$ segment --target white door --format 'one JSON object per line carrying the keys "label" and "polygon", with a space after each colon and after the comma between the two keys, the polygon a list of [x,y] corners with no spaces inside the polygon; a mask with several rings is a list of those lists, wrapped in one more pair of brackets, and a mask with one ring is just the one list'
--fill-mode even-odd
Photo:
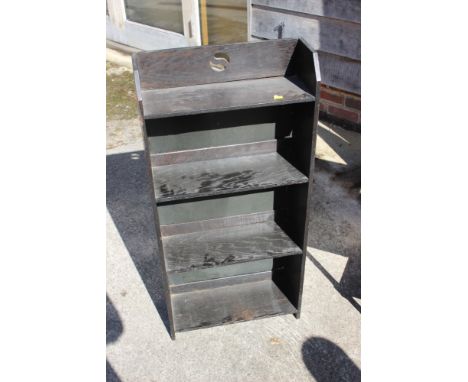
{"label": "white door", "polygon": [[144,50],[152,50],[197,45],[201,44],[199,9],[199,0],[107,0],[106,24],[107,39],[126,45]]}
{"label": "white door", "polygon": [[248,18],[247,5],[251,0],[107,0],[107,39],[144,50],[155,50],[176,47],[215,44],[221,44],[247,41],[247,24]]}

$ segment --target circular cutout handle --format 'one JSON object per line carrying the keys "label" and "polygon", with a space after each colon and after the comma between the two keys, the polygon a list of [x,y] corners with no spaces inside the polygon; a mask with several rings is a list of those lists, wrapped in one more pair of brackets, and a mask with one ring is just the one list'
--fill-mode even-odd
{"label": "circular cutout handle", "polygon": [[223,52],[218,52],[213,55],[213,56],[209,63],[210,66],[213,71],[220,72],[224,71],[228,66],[230,62],[230,58],[228,54]]}

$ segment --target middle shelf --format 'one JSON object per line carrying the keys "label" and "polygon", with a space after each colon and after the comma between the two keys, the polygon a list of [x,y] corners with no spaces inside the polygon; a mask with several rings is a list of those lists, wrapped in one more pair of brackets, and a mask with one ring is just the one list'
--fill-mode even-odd
{"label": "middle shelf", "polygon": [[166,264],[168,273],[181,272],[251,261],[294,255],[299,255],[303,252],[273,220],[268,220],[257,223],[206,230],[163,237],[163,245],[166,256]]}
{"label": "middle shelf", "polygon": [[156,198],[156,202],[163,202],[218,195],[236,192],[236,193],[296,184],[307,183],[308,178],[276,152],[272,153],[190,162],[152,167]]}

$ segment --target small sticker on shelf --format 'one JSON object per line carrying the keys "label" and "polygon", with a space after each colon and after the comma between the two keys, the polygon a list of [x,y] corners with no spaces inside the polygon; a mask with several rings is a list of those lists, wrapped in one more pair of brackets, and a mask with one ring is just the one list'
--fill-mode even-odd
{"label": "small sticker on shelf", "polygon": [[273,96],[274,100],[283,100],[284,97],[281,95],[275,95]]}

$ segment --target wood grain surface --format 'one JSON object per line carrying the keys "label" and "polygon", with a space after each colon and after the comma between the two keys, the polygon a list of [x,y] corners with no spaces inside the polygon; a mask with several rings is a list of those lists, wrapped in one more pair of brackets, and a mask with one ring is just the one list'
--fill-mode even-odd
{"label": "wood grain surface", "polygon": [[[258,79],[198,85],[184,87],[155,90],[147,90],[142,92],[144,114],[145,118],[157,118],[173,116],[188,115],[211,112],[253,108],[304,102],[313,102],[315,98],[295,84],[283,77],[271,77]],[[283,97],[280,99],[274,99],[275,94]]]}
{"label": "wood grain surface", "polygon": [[253,6],[261,6],[286,10],[298,13],[303,13],[331,18],[351,21],[360,23],[361,17],[361,0],[278,0],[252,0],[251,2]]}
{"label": "wood grain surface", "polygon": [[[136,57],[140,71],[142,90],[190,86],[194,85],[225,82],[266,77],[282,76],[285,72],[297,40],[293,39],[285,39],[280,41],[263,41],[256,43],[240,43],[220,46],[216,45],[186,48],[181,48],[137,53]],[[228,57],[228,61],[224,70],[219,72],[213,70],[210,65],[216,53],[222,53]]]}
{"label": "wood grain surface", "polygon": [[277,153],[271,153],[258,155],[183,163],[163,166],[153,167],[153,172],[155,188],[155,197],[158,202],[163,202],[232,193],[238,193],[295,184],[307,183],[308,178],[295,168],[281,156]]}
{"label": "wood grain surface", "polygon": [[[169,152],[151,155],[152,166],[161,166],[196,161],[218,159],[232,157],[236,157],[260,154],[272,153],[277,151],[277,139],[250,143],[245,143],[222,146],[211,147],[207,147],[199,149],[185,150]],[[252,129],[256,128],[255,126],[250,128]]]}
{"label": "wood grain surface", "polygon": [[163,245],[166,256],[167,272],[180,272],[244,262],[293,255],[300,255],[302,251],[281,229],[273,220],[254,224],[249,224],[232,227],[223,228],[170,236],[163,238]]}
{"label": "wood grain surface", "polygon": [[265,317],[292,313],[296,311],[294,307],[271,280],[263,280],[265,281],[246,282],[230,287],[220,287],[185,293],[174,294],[172,298],[174,312],[175,328],[178,332],[194,329],[245,321]]}
{"label": "wood grain surface", "polygon": [[279,32],[281,28],[281,38],[298,37],[303,38],[319,53],[322,78],[323,83],[333,87],[354,93],[361,94],[361,74],[360,13],[361,9],[359,0],[252,0],[250,34],[253,38],[280,39]]}
{"label": "wood grain surface", "polygon": [[358,60],[354,60],[349,58],[323,52],[318,52],[320,60],[322,79],[323,83],[336,88],[345,90],[357,94],[361,94],[361,62]]}
{"label": "wood grain surface", "polygon": [[273,210],[230,216],[203,220],[198,220],[175,224],[161,225],[161,234],[164,236],[168,236],[191,233],[215,229],[231,227],[242,225],[260,223],[268,221],[274,221],[274,216],[275,214]]}
{"label": "wood grain surface", "polygon": [[276,12],[277,11],[254,8],[252,10],[253,23],[251,32],[253,36],[271,39],[278,39],[278,34],[274,27],[282,24],[282,37],[287,38],[291,37],[302,38],[308,42],[315,50],[322,51],[358,60],[360,60],[361,53],[360,32],[361,31],[360,24],[337,20],[318,17],[305,17],[293,14]]}
{"label": "wood grain surface", "polygon": [[227,265],[220,267],[205,268],[186,272],[170,273],[168,276],[171,293],[177,293],[191,291],[202,288],[202,289],[206,289],[206,285],[201,286],[200,284],[204,284],[213,281],[213,282],[223,278],[230,279],[240,275],[248,275],[269,272],[269,279],[272,279],[272,272],[274,259],[263,259],[263,260],[248,262],[238,263]]}

